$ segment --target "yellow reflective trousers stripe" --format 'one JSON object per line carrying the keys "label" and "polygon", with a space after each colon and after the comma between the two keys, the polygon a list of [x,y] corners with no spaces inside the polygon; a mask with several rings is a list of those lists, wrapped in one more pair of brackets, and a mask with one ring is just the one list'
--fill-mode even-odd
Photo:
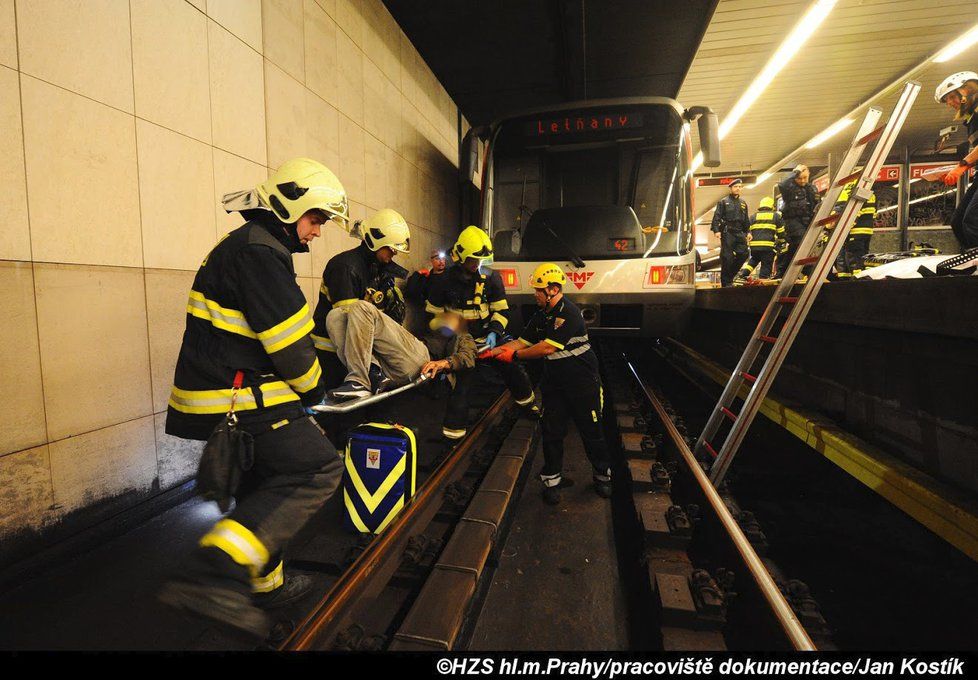
{"label": "yellow reflective trousers stripe", "polygon": [[198,544],[202,547],[214,547],[221,550],[227,554],[237,563],[248,568],[254,578],[270,559],[269,551],[253,532],[234,520],[225,518],[217,522],[208,533],[203,536]]}
{"label": "yellow reflective trousers stripe", "polygon": [[252,592],[257,593],[267,593],[276,589],[284,584],[284,563],[280,561],[273,570],[264,576],[259,576],[252,578]]}

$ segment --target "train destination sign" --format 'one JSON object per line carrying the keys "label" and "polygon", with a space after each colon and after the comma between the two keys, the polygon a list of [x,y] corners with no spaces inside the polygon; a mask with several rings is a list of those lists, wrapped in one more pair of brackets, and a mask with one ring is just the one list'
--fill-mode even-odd
{"label": "train destination sign", "polygon": [[643,127],[643,115],[630,112],[592,112],[555,117],[549,117],[532,120],[524,125],[525,134],[539,137],[545,136],[616,130]]}

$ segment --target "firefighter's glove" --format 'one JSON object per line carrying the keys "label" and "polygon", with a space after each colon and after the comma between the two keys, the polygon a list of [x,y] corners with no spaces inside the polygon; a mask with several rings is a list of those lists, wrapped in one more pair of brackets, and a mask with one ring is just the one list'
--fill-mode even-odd
{"label": "firefighter's glove", "polygon": [[496,347],[498,340],[498,336],[496,332],[489,332],[486,337],[486,345],[491,349]]}
{"label": "firefighter's glove", "polygon": [[494,356],[495,359],[501,361],[505,363],[512,363],[514,359],[515,350],[511,348],[500,348]]}
{"label": "firefighter's glove", "polygon": [[944,176],[944,183],[948,186],[955,186],[958,182],[961,176],[967,172],[970,166],[966,165],[958,165]]}

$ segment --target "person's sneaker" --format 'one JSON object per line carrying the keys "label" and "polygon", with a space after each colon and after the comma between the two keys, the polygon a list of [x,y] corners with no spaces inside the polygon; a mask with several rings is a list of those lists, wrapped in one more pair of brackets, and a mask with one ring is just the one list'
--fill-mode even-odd
{"label": "person's sneaker", "polygon": [[380,367],[375,364],[371,364],[369,375],[371,386],[371,390],[373,394],[379,394],[388,391],[393,385],[393,380],[384,373]]}
{"label": "person's sneaker", "polygon": [[364,397],[370,396],[371,392],[368,388],[355,381],[349,380],[328,392],[329,397],[335,401],[347,401]]}
{"label": "person's sneaker", "polygon": [[204,617],[218,623],[238,630],[263,640],[269,635],[272,623],[268,616],[251,601],[251,595],[233,590],[180,581],[172,581],[165,584],[159,593],[158,598],[161,602],[174,608]]}
{"label": "person's sneaker", "polygon": [[738,276],[733,279],[732,284],[733,287],[740,287],[744,286],[746,282],[746,278]]}
{"label": "person's sneaker", "polygon": [[556,486],[545,486],[542,493],[542,497],[545,503],[549,505],[558,505],[561,501],[560,485]]}
{"label": "person's sneaker", "polygon": [[612,485],[611,481],[604,481],[594,480],[594,489],[597,494],[598,495],[603,498],[610,498],[612,495]]}
{"label": "person's sneaker", "polygon": [[304,598],[312,589],[313,581],[311,577],[301,574],[294,575],[286,574],[283,585],[269,592],[263,593],[255,593],[253,597],[254,603],[262,609],[272,609],[286,605]]}

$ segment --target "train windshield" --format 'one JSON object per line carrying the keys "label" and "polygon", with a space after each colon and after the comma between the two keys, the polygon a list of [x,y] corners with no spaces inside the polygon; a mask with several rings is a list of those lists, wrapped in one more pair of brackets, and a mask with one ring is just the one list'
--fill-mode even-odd
{"label": "train windshield", "polygon": [[672,106],[630,104],[518,118],[503,122],[491,145],[486,209],[497,260],[534,261],[552,259],[615,259],[688,254],[692,246],[690,190],[687,172],[687,139],[681,118]]}

